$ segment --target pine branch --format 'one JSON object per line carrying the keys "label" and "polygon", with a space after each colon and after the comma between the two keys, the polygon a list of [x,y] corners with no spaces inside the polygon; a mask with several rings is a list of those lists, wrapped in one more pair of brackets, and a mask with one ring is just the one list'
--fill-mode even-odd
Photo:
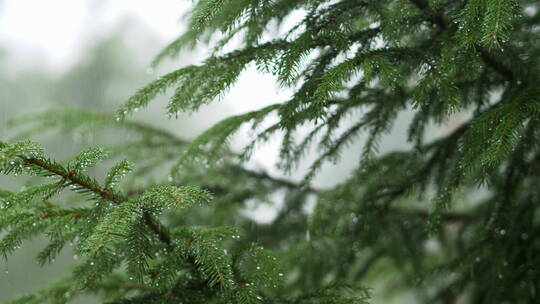
{"label": "pine branch", "polygon": [[[14,125],[26,124],[31,129],[19,134],[23,139],[53,129],[95,136],[96,130],[110,140],[117,130],[130,132],[130,140],[112,143],[110,154],[100,147],[85,149],[65,166],[43,157],[43,148],[34,142],[0,143],[0,172],[50,178],[54,181],[36,185],[32,179],[20,192],[0,191],[0,229],[7,232],[0,243],[0,254],[10,255],[24,240],[45,233],[51,241],[38,255],[39,264],[52,262],[68,242],[75,242],[82,259],[67,283],[21,299],[16,303],[64,302],[81,292],[105,292],[105,299],[120,303],[180,302],[187,303],[365,303],[369,295],[355,284],[364,276],[378,284],[390,276],[409,293],[430,280],[432,292],[417,300],[451,302],[463,297],[473,302],[531,302],[527,290],[539,290],[534,266],[540,262],[536,255],[539,231],[536,219],[540,123],[540,92],[529,84],[536,83],[539,52],[530,41],[537,41],[538,5],[532,0],[395,1],[321,0],[196,0],[187,32],[168,46],[157,58],[176,57],[183,48],[208,42],[213,54],[200,64],[180,68],[148,84],[121,106],[116,117],[82,111],[56,110],[20,118]],[[169,89],[175,90],[166,108],[169,115],[195,111],[227,93],[248,66],[271,75],[294,91],[290,98],[266,108],[225,119],[191,142],[146,123],[122,119]],[[299,169],[302,161],[318,151],[304,182],[323,166],[338,162],[345,147],[352,143],[360,159],[338,185],[319,187],[244,165],[258,147],[272,138],[281,139],[277,168],[286,173]],[[379,153],[378,144],[384,135],[402,128],[406,112],[415,114],[406,134],[415,148]],[[72,198],[53,204],[48,199],[69,187],[96,206],[66,209],[60,207]],[[453,112],[472,116],[448,134],[428,141],[433,126],[442,127]],[[117,160],[100,183],[83,172],[109,156]],[[267,201],[278,215],[263,224],[249,214]],[[238,154],[228,144],[233,135],[246,129],[252,139]],[[251,251],[252,241],[276,250],[286,266],[281,270],[274,256],[265,250]],[[273,26],[288,25],[299,10],[305,14],[284,33],[269,35]],[[212,198],[205,188],[216,194],[215,208],[191,208]],[[477,197],[475,187],[484,182],[485,200]],[[219,226],[229,222],[242,228],[242,237],[236,228]],[[173,165],[166,182],[162,169]],[[160,222],[161,214],[171,220],[169,225]],[[343,284],[329,284],[337,278],[343,278]],[[445,272],[456,274],[444,282]],[[239,39],[242,47],[230,51]],[[496,277],[497,289],[489,289]],[[126,282],[126,276],[138,283]]]}
{"label": "pine branch", "polygon": [[514,81],[515,77],[513,71],[498,61],[486,50],[480,46],[476,45],[475,48],[479,53],[484,62],[500,74],[510,82]]}
{"label": "pine branch", "polygon": [[[24,165],[29,167],[34,166],[60,177],[65,181],[73,185],[77,185],[93,193],[103,200],[112,202],[118,205],[123,205],[129,203],[128,199],[120,194],[114,193],[105,187],[101,187],[96,183],[89,182],[89,178],[74,170],[68,171],[60,166],[56,166],[42,159],[35,157],[27,157],[21,156]],[[197,237],[197,242],[191,243],[191,249],[194,256],[188,256],[187,260],[194,269],[198,269],[210,277],[208,283],[213,282],[211,285],[219,282],[222,288],[226,288],[231,281],[232,274],[227,275],[228,280],[225,280],[224,274],[219,272],[217,277],[213,270],[217,269],[222,271],[228,270],[220,263],[218,268],[218,262],[214,256],[208,252],[209,248],[217,252],[222,252],[212,243],[207,243],[207,240]],[[153,218],[151,214],[146,209],[143,213],[144,223],[158,236],[159,240],[168,246],[172,246],[172,239],[166,228]],[[51,211],[33,212],[32,214],[45,218],[56,216],[71,216],[76,217],[87,215],[89,211],[83,210],[76,210],[74,211]],[[142,200],[160,200],[160,189],[156,188],[146,192],[141,197]],[[179,204],[190,204],[188,194],[184,197],[176,197],[172,194],[169,195]],[[109,235],[114,235],[125,238],[128,236],[111,231],[105,231]],[[102,246],[101,244],[96,246],[90,245],[96,254]],[[200,262],[200,258],[203,258],[211,262],[211,266]],[[204,248],[197,248],[200,244],[204,244]],[[119,219],[115,215],[114,220]],[[114,226],[118,223],[111,223]],[[190,191],[186,189],[183,191]]]}
{"label": "pine branch", "polygon": [[[477,44],[475,48],[485,63],[496,71],[506,79],[511,82],[515,79],[513,71],[499,62],[487,51]],[[440,14],[434,11],[426,0],[409,0],[411,3],[421,10],[427,12],[431,18],[430,21],[434,24],[438,26],[442,30],[448,29],[448,21]]]}
{"label": "pine branch", "polygon": [[[327,189],[321,189],[302,183],[296,183],[290,180],[271,176],[266,171],[254,171],[238,165],[238,169],[245,174],[254,178],[268,181],[285,188],[296,190],[302,192],[311,193],[319,196],[328,191]],[[467,213],[453,212],[445,212],[441,214],[441,220],[448,222],[470,222],[479,218],[475,215]],[[430,216],[430,211],[423,209],[404,209],[395,207],[391,207],[386,209],[389,213],[396,214],[413,215],[427,220]],[[454,140],[454,138],[461,136],[467,130],[470,123],[464,123],[464,124],[445,137],[438,140],[426,146],[426,149],[432,149],[446,140]],[[388,192],[384,195],[394,194],[396,196],[398,196],[404,192],[400,191],[398,192]],[[188,142],[178,139],[183,144],[190,144]],[[174,133],[169,133],[171,138],[175,137]],[[175,154],[170,156],[174,158]]]}
{"label": "pine branch", "polygon": [[[296,183],[288,179],[273,177],[263,170],[256,171],[248,169],[239,165],[235,168],[248,176],[261,180],[267,181],[282,187],[302,192],[311,193],[315,195],[320,196],[329,190],[327,189],[321,189],[302,183]],[[475,215],[467,213],[453,212],[443,212],[440,216],[442,221],[449,222],[470,222],[479,218]],[[385,209],[388,213],[395,214],[412,215],[424,219],[429,219],[430,215],[430,211],[423,209],[406,209],[395,207],[390,207]],[[468,128],[469,122],[463,124],[452,133],[425,146],[423,149],[427,151],[436,147],[447,140],[453,140],[463,134]],[[148,124],[140,123],[142,127],[150,129],[160,130],[164,138],[168,138],[173,145],[185,146],[191,144],[190,142],[177,137],[174,133],[164,130],[158,129]],[[160,225],[152,221],[150,215],[145,214],[145,221],[159,237],[161,241],[167,244],[171,244],[171,238],[163,229]],[[385,196],[391,195],[398,196],[404,193],[400,190],[399,192],[385,192]],[[129,196],[136,195],[145,191],[142,189],[130,191]],[[178,156],[175,154],[169,154],[165,156],[173,159]],[[496,106],[494,104],[490,109]]]}
{"label": "pine branch", "polygon": [[[73,184],[78,185],[92,192],[100,197],[104,200],[113,202],[116,204],[121,204],[125,202],[126,198],[118,194],[113,193],[104,187],[98,187],[97,185],[90,183],[86,180],[80,177],[76,171],[66,171],[53,166],[41,159],[31,157],[29,158],[23,158],[26,165],[34,165],[61,177],[65,180],[69,181]],[[161,225],[154,220],[149,213],[145,211],[143,215],[146,225],[159,236],[159,239],[167,245],[171,245],[171,236],[163,229]]]}
{"label": "pine branch", "polygon": [[153,219],[151,215],[147,212],[145,211],[143,214],[144,220],[147,226],[158,235],[159,239],[164,243],[168,245],[171,245],[172,241],[171,237],[168,233],[163,227],[163,226]]}
{"label": "pine branch", "polygon": [[65,180],[82,187],[91,191],[105,200],[120,204],[126,199],[118,195],[110,192],[103,188],[100,188],[95,185],[90,183],[86,180],[80,178],[77,171],[66,171],[53,166],[41,159],[31,157],[29,158],[23,158],[25,165],[34,165],[61,177]]}

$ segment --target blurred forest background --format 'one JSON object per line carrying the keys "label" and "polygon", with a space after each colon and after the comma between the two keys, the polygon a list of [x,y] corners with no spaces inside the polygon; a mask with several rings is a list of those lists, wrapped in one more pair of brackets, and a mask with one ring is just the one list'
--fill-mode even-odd
{"label": "blurred forest background", "polygon": [[[48,1],[14,0],[0,0],[0,139],[11,139],[16,133],[9,125],[9,120],[20,115],[60,107],[78,108],[82,107],[105,113],[113,113],[116,107],[139,88],[167,70],[200,60],[207,55],[207,49],[199,48],[173,62],[168,62],[157,70],[148,68],[153,56],[183,29],[180,18],[190,5],[190,1],[166,0],[157,1],[53,0]],[[168,120],[163,112],[166,96],[150,108],[137,114],[136,118],[169,129],[183,138],[190,139],[219,120],[232,114],[245,112],[286,98],[290,92],[280,88],[271,77],[258,75],[254,69],[244,72],[237,86],[220,102],[204,108],[198,113]],[[59,277],[77,256],[65,249],[55,263],[41,267],[36,264],[35,256],[45,243],[44,238],[25,243],[8,261],[0,260],[0,301],[28,292],[46,283],[53,277]],[[121,134],[111,134],[108,139],[96,138],[90,133],[83,135],[65,135],[52,132],[45,137],[31,138],[41,142],[49,153],[59,158],[72,156],[85,147],[113,140],[121,140]],[[350,162],[357,162],[358,150],[351,146],[339,163],[327,166],[314,183],[315,187],[331,186],[347,176]],[[272,167],[278,151],[270,144],[258,152],[249,166],[266,171],[275,176],[280,174]],[[381,152],[406,146],[405,123],[408,117],[401,117],[395,126],[392,135],[381,142]],[[279,200],[274,206],[256,205],[245,214],[264,220],[272,217],[279,205]],[[16,189],[25,186],[0,175],[0,181],[6,189]],[[77,303],[93,303],[93,298],[87,297]],[[285,178],[294,180],[303,175],[299,173]]]}

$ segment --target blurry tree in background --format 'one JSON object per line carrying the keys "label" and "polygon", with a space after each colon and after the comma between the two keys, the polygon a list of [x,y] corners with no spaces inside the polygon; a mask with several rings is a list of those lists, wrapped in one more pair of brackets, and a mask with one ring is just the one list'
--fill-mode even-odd
{"label": "blurry tree in background", "polygon": [[[204,62],[176,69],[138,90],[113,115],[86,109],[60,108],[13,119],[20,140],[0,141],[0,170],[6,174],[32,176],[21,191],[1,190],[0,228],[6,231],[0,243],[0,252],[7,259],[28,238],[46,233],[50,243],[36,256],[40,265],[51,262],[70,243],[78,259],[66,277],[13,303],[65,302],[81,294],[95,293],[112,303],[368,303],[371,293],[377,300],[420,303],[536,303],[539,285],[540,213],[538,206],[540,92],[537,88],[540,48],[538,44],[539,3],[531,0],[482,0],[460,1],[430,0],[333,1],[311,0],[200,0],[194,2],[187,31],[158,54],[155,64],[206,41],[213,52]],[[170,117],[199,110],[225,94],[249,65],[276,76],[278,83],[295,91],[290,99],[223,120],[192,140],[130,117],[168,89],[173,91],[165,110]],[[24,139],[47,130],[58,130],[84,137],[90,134],[105,147],[92,145],[64,162],[58,162],[38,144]],[[275,177],[245,165],[259,146],[276,137],[281,139],[278,167],[285,173],[294,173],[309,151],[318,151],[300,183]],[[337,186],[314,187],[311,182],[325,164],[337,162],[342,151],[362,133],[368,134],[349,177]],[[409,149],[378,154],[380,138],[389,133],[399,114],[413,111],[408,130]],[[432,125],[441,127],[456,112],[469,118],[440,138],[428,138],[425,131]],[[276,216],[264,224],[245,214],[250,207],[268,203],[280,206]],[[227,145],[235,133],[249,133],[254,140],[238,151]],[[84,78],[85,65],[68,74],[68,81]],[[105,93],[108,82],[94,77],[92,84]],[[108,73],[109,66],[96,66],[98,73]],[[93,58],[110,66],[120,63]]]}

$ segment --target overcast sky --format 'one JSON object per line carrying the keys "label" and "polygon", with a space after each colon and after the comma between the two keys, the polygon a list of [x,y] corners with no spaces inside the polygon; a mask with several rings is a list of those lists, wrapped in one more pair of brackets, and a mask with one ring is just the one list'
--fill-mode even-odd
{"label": "overcast sky", "polygon": [[170,40],[183,29],[178,20],[190,5],[190,1],[176,0],[116,0],[110,1],[96,0],[4,0],[0,3],[0,45],[12,52],[20,52],[21,56],[30,53],[39,53],[45,56],[48,63],[54,68],[63,69],[75,61],[81,47],[85,46],[90,39],[105,33],[127,17],[131,17],[136,19],[147,26],[165,41]]}

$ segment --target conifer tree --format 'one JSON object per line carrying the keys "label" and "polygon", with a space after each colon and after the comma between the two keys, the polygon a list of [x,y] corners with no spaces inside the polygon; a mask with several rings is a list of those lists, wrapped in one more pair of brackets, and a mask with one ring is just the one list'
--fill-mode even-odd
{"label": "conifer tree", "polygon": [[[368,303],[369,293],[411,295],[416,303],[537,303],[540,286],[539,138],[540,134],[539,42],[540,3],[530,0],[233,0],[197,0],[187,17],[189,28],[158,55],[153,65],[204,42],[212,47],[212,55],[200,64],[177,68],[140,89],[112,115],[73,109],[58,109],[17,118],[11,123],[22,130],[18,140],[0,141],[0,169],[4,174],[38,176],[26,190],[1,189],[0,229],[5,232],[0,243],[0,255],[7,259],[24,240],[44,233],[51,241],[36,257],[41,264],[49,263],[71,241],[81,258],[65,278],[10,303],[64,303],[81,293],[97,293],[112,303]],[[168,132],[132,119],[129,115],[146,106],[159,94],[171,91],[166,113],[173,118],[181,112],[193,112],[225,95],[249,65],[275,76],[280,85],[294,89],[292,98],[221,121],[190,142]],[[32,134],[53,130],[80,132],[97,129],[104,134],[114,128],[135,134],[130,140],[105,147],[91,147],[62,163],[50,157],[38,143],[26,140]],[[286,173],[296,172],[308,151],[315,149],[318,154],[299,184],[245,168],[244,164],[258,146],[277,136],[281,137],[279,168]],[[338,161],[341,152],[362,134],[367,136],[350,176],[337,186],[320,189],[310,183],[325,164]],[[378,153],[380,138],[390,132],[399,113],[413,112],[408,131],[409,149]],[[248,205],[283,200],[276,218],[264,225],[242,215]],[[425,132],[434,125],[440,127],[456,112],[469,118],[447,134],[431,139]],[[253,135],[251,142],[239,151],[228,148],[228,141],[237,133],[250,129]],[[105,175],[93,176],[88,169],[114,159]],[[243,46],[230,52],[231,41],[240,40]],[[314,200],[315,209],[305,211]],[[287,29],[289,20],[297,22]]]}

